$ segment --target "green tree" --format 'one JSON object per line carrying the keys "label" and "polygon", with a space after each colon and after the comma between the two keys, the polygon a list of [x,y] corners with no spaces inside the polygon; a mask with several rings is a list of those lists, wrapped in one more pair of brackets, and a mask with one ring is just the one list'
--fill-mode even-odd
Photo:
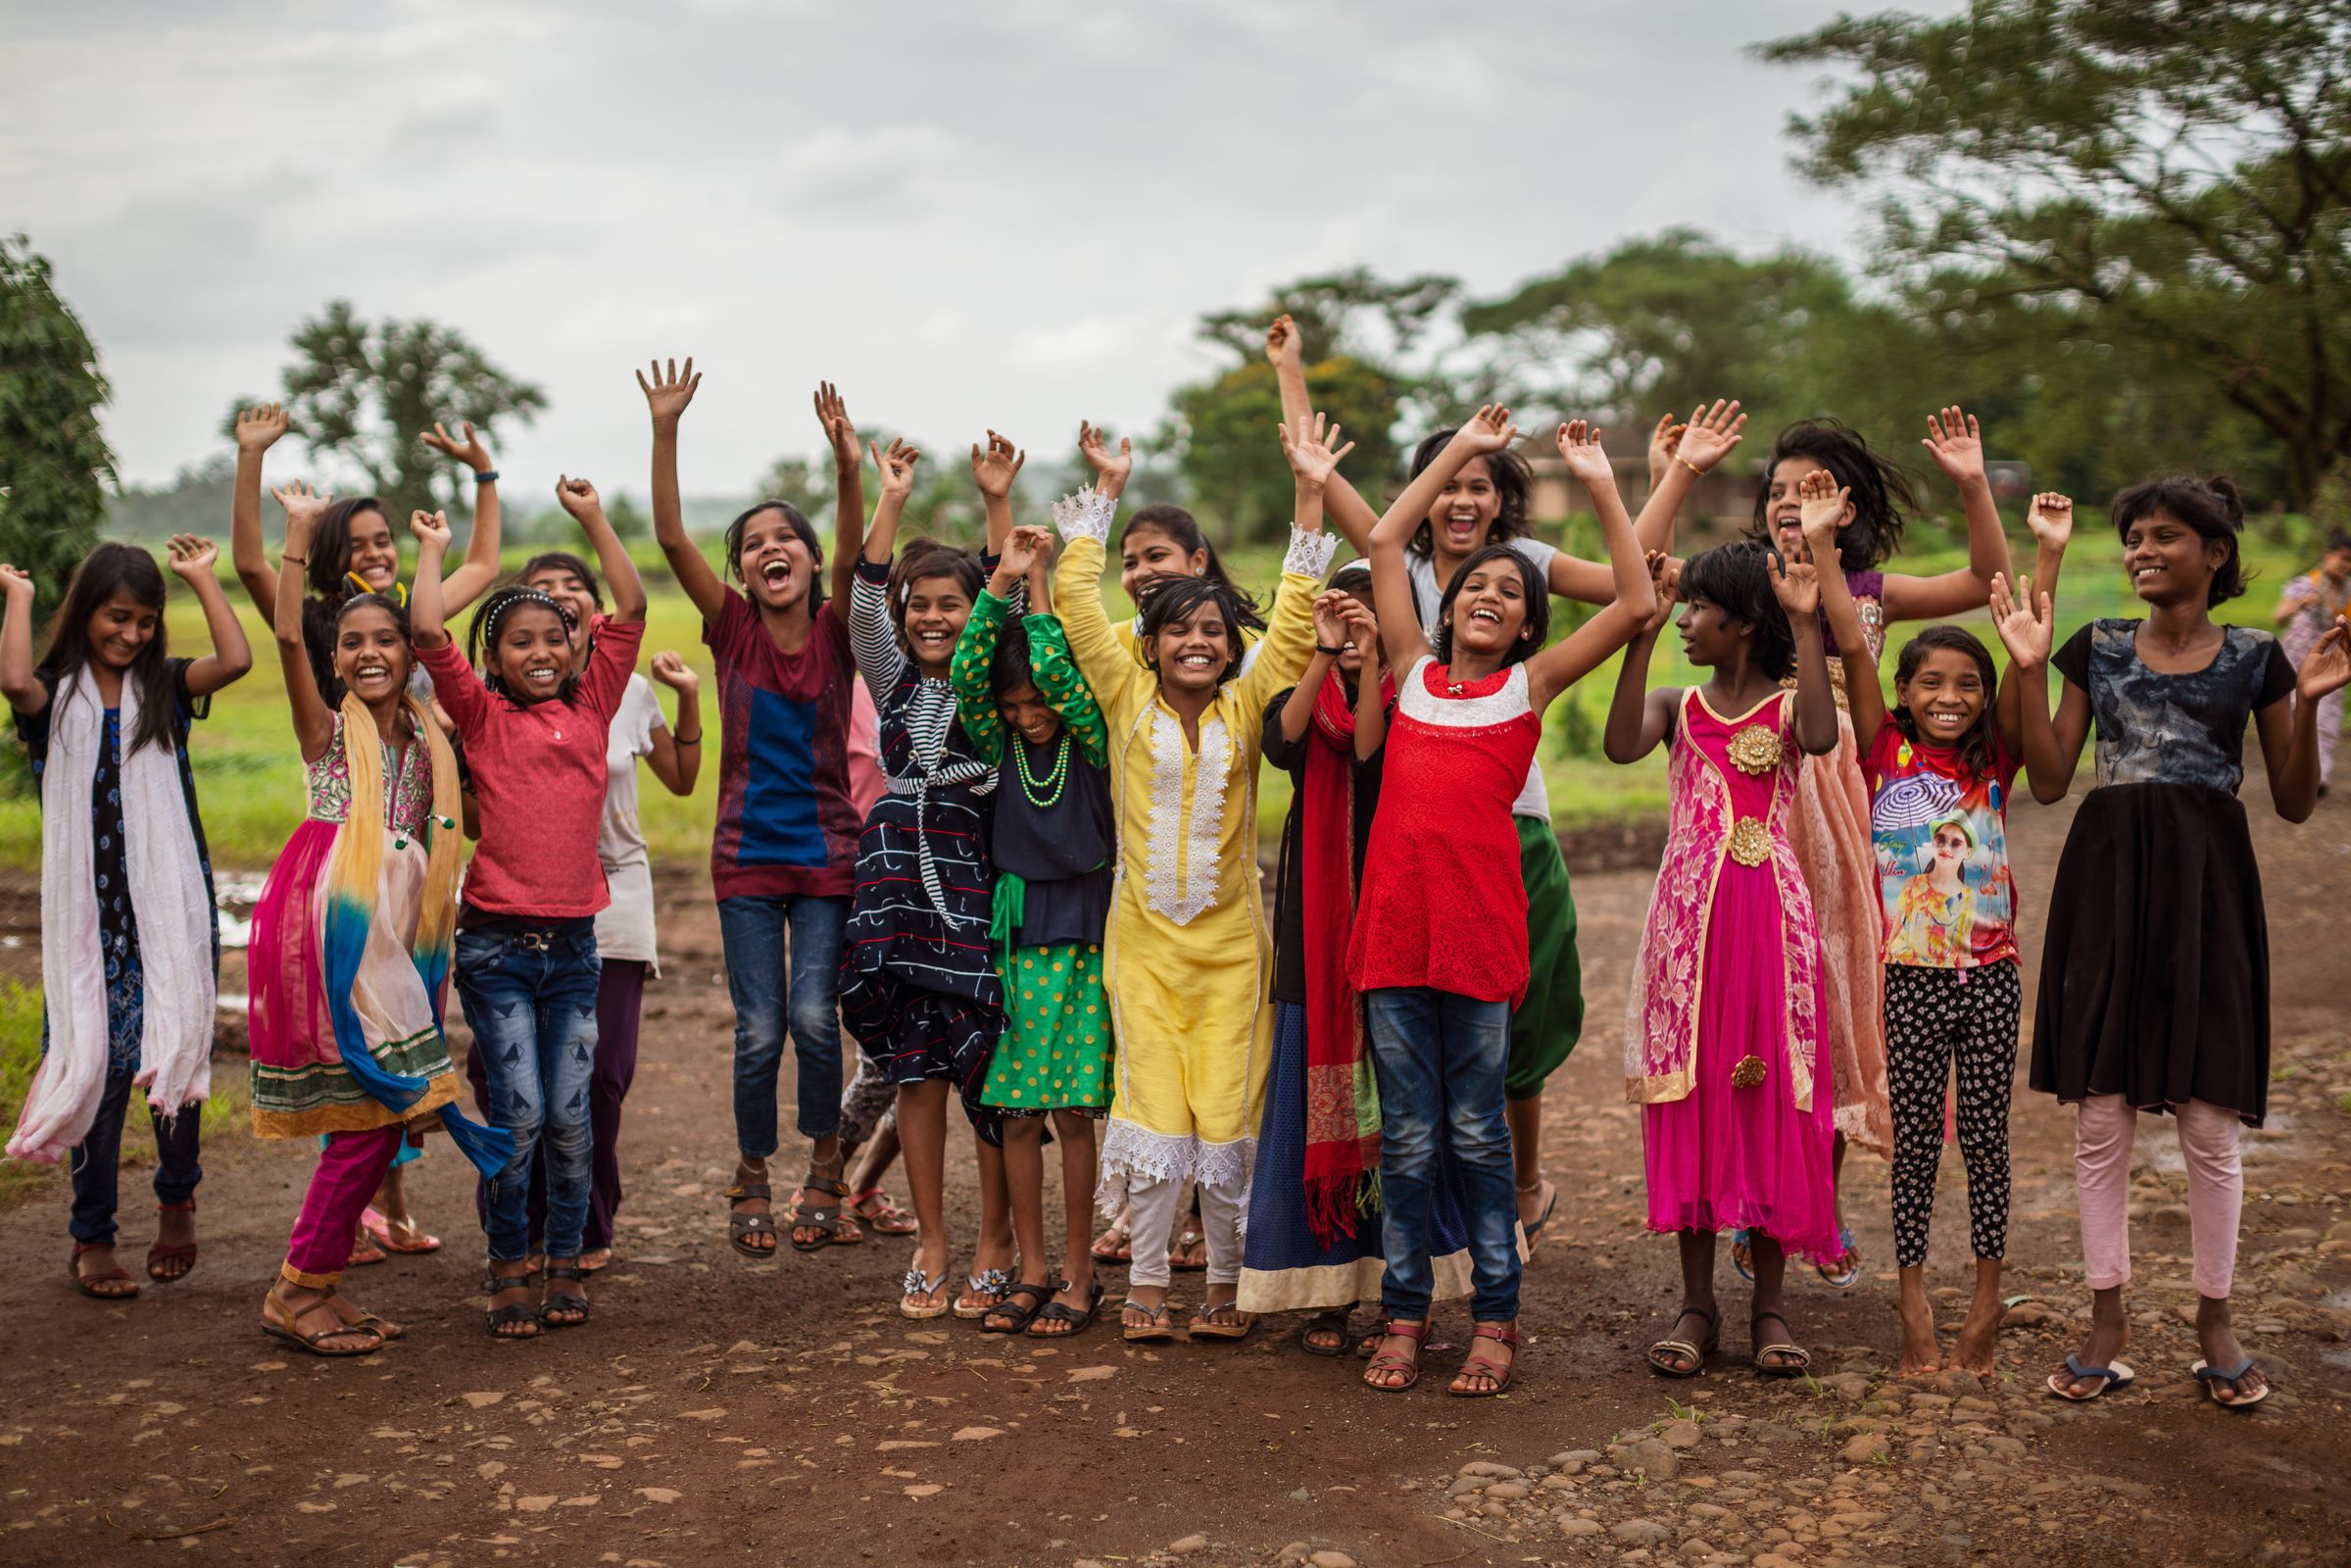
{"label": "green tree", "polygon": [[106,511],[105,486],[115,478],[114,457],[98,421],[98,411],[112,396],[95,349],[79,320],[54,288],[50,265],[22,234],[0,238],[0,558],[32,575],[37,614],[45,617],[61,598],[72,571],[92,547]]}
{"label": "green tree", "polygon": [[470,421],[495,453],[495,421],[509,416],[527,424],[548,403],[538,386],[513,378],[456,331],[426,320],[365,322],[348,301],[337,300],[298,327],[288,342],[296,357],[281,378],[293,431],[315,453],[338,458],[366,475],[369,488],[395,517],[416,509],[446,511],[452,517],[470,518],[471,488],[451,462],[416,439],[440,420],[456,435],[459,421]]}
{"label": "green tree", "polygon": [[2289,496],[2306,503],[2331,463],[2351,445],[2351,0],[1974,0],[1961,15],[1937,22],[1898,13],[1839,18],[1813,31],[1757,46],[1768,62],[1847,67],[1851,76],[1824,84],[1822,108],[1790,118],[1802,172],[1823,184],[1864,186],[1878,193],[1880,261],[1896,275],[2043,344],[2094,343],[2128,370],[2193,374],[2278,445]]}

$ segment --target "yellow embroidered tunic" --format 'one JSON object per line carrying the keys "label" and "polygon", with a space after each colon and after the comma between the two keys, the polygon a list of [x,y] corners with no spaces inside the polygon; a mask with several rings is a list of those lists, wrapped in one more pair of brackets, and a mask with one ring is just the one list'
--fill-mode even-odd
{"label": "yellow embroidered tunic", "polygon": [[1297,682],[1312,651],[1312,600],[1337,540],[1320,534],[1295,534],[1268,630],[1248,669],[1224,685],[1200,720],[1197,750],[1188,740],[1180,717],[1160,699],[1157,675],[1140,662],[1105,615],[1099,587],[1112,502],[1084,498],[1055,512],[1069,542],[1056,571],[1055,600],[1073,655],[1100,702],[1110,733],[1109,760],[1120,808],[1118,868],[1103,959],[1116,1042],[1116,1084],[1102,1156],[1104,1193],[1124,1193],[1129,1174],[1236,1187],[1246,1179],[1270,1052],[1270,939],[1260,899],[1255,851],[1255,782],[1264,709],[1275,693]]}

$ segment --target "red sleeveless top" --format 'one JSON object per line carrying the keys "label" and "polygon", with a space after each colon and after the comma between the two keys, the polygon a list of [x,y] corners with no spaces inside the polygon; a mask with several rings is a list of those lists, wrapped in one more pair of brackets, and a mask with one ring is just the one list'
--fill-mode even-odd
{"label": "red sleeveless top", "polygon": [[1381,796],[1369,842],[1348,953],[1349,979],[1357,992],[1392,987],[1424,987],[1484,1001],[1521,1002],[1529,981],[1526,897],[1512,808],[1534,760],[1542,724],[1530,705],[1525,665],[1517,664],[1475,682],[1453,684],[1446,668],[1426,655],[1400,683],[1384,754]]}

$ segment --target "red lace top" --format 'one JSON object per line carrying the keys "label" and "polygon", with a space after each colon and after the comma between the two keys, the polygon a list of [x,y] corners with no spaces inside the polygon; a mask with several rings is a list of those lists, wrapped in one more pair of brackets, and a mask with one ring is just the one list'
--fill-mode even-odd
{"label": "red lace top", "polygon": [[1533,762],[1542,725],[1531,708],[1523,663],[1475,682],[1452,684],[1446,668],[1425,655],[1401,682],[1386,744],[1381,800],[1372,829],[1348,952],[1349,979],[1358,992],[1387,987],[1425,987],[1478,1000],[1519,1003],[1528,986],[1527,904],[1512,808]]}

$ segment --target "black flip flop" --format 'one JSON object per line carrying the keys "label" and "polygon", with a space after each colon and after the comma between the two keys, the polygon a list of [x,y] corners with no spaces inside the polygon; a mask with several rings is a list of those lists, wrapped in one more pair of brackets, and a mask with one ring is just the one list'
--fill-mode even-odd
{"label": "black flip flop", "polygon": [[[1310,1318],[1297,1330],[1294,1339],[1300,1349],[1311,1355],[1329,1358],[1345,1357],[1354,1347],[1356,1338],[1351,1329],[1351,1312],[1344,1310],[1323,1311]],[[1319,1346],[1311,1343],[1311,1336],[1318,1332],[1336,1332],[1340,1343],[1332,1346]]]}
{"label": "black flip flop", "polygon": [[[1051,1283],[1016,1281],[1007,1287],[982,1316],[980,1332],[1010,1335],[1022,1333],[1059,1287]],[[1025,1298],[1025,1302],[1016,1302],[1014,1298]],[[1002,1326],[992,1320],[1004,1319]]]}

